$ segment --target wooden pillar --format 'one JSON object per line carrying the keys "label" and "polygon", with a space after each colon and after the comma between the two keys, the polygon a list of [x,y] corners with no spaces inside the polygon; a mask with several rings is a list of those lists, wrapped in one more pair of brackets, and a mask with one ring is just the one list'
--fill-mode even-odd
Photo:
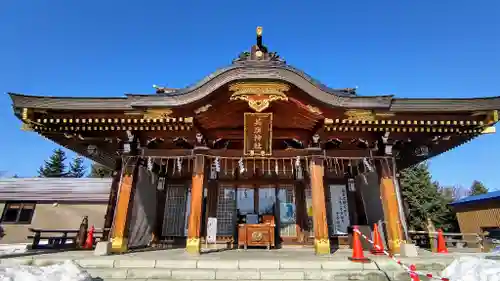
{"label": "wooden pillar", "polygon": [[207,204],[206,219],[208,219],[208,217],[216,217],[217,215],[217,211],[218,191],[218,186],[217,181],[213,180],[211,181],[210,181],[208,185],[207,196]]}
{"label": "wooden pillar", "polygon": [[314,155],[310,162],[310,177],[312,193],[313,212],[314,232],[315,236],[314,241],[315,254],[330,254],[330,244],[328,234],[328,229],[326,219],[326,206],[325,202],[324,179],[324,173],[323,158]]}
{"label": "wooden pillar", "polygon": [[392,160],[385,158],[378,161],[377,170],[379,176],[380,192],[382,203],[387,234],[388,234],[388,246],[390,251],[395,254],[400,252],[400,244],[402,243],[403,235],[396,189],[394,182],[394,178]]}
{"label": "wooden pillar", "polygon": [[107,241],[109,238],[110,230],[112,226],[115,211],[117,200],[118,191],[120,183],[121,178],[122,162],[120,158],[117,158],[115,164],[115,168],[112,175],[113,180],[112,181],[107,207],[106,213],[104,219],[104,221],[102,241]]}
{"label": "wooden pillar", "polygon": [[118,196],[112,232],[112,252],[121,253],[128,251],[128,229],[130,222],[131,212],[133,204],[134,190],[136,186],[139,163],[140,159],[135,157],[127,159],[122,168],[123,169],[121,183],[118,192]]}
{"label": "wooden pillar", "polygon": [[203,192],[204,172],[204,157],[200,155],[196,155],[194,162],[194,168],[192,178],[191,192],[191,196],[190,213],[188,223],[188,235],[186,247],[186,252],[193,254],[199,254],[200,252],[201,244],[200,237],[202,209]]}
{"label": "wooden pillar", "polygon": [[298,243],[305,243],[306,234],[305,232],[307,228],[307,211],[306,204],[305,187],[302,181],[295,185],[296,214],[297,234]]}
{"label": "wooden pillar", "polygon": [[[156,193],[156,199],[157,203],[156,208],[156,219],[152,235],[152,241],[154,244],[158,244],[160,242],[163,230],[163,225],[165,209],[166,201],[166,180],[159,180],[159,181],[156,187],[157,188]],[[158,188],[159,188],[159,184],[163,185],[162,186],[159,190]]]}

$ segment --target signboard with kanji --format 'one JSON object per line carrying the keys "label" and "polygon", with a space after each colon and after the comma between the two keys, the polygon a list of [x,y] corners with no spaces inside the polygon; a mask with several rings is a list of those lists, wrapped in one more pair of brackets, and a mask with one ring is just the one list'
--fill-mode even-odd
{"label": "signboard with kanji", "polygon": [[245,113],[244,118],[244,154],[248,156],[268,156],[272,154],[272,113]]}
{"label": "signboard with kanji", "polygon": [[330,223],[333,227],[333,233],[337,235],[347,234],[347,229],[350,224],[346,186],[344,185],[329,185],[330,198],[331,202],[331,221]]}

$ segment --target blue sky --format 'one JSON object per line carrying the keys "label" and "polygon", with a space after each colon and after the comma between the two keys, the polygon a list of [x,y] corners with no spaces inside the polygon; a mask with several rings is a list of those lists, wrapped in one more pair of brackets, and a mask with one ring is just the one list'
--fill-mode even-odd
{"label": "blue sky", "polygon": [[[360,95],[394,94],[400,97],[475,97],[500,95],[499,77],[500,65],[500,0],[468,1],[400,1],[241,1],[103,1],[31,0],[27,1],[0,1],[0,128],[3,135],[0,142],[3,152],[0,161],[0,171],[26,176],[36,175],[36,170],[56,146],[38,135],[21,131],[20,122],[13,116],[10,99],[4,92],[62,96],[120,96],[126,93],[153,93],[152,84],[182,87],[201,79],[219,67],[227,65],[241,51],[246,50],[254,43],[256,25],[264,26],[264,42],[272,50],[276,51],[291,64],[304,70],[314,77],[332,87],[357,87]],[[474,179],[481,180],[491,189],[500,187],[498,167],[500,135],[496,134],[481,137],[430,161],[433,177],[444,184],[469,186]]]}

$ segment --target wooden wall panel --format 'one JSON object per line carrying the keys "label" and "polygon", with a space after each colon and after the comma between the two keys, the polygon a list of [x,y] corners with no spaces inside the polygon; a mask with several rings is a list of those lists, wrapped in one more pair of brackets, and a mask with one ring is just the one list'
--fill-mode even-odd
{"label": "wooden wall panel", "polygon": [[464,205],[459,205],[454,207],[456,212],[460,227],[460,231],[464,233],[478,233],[482,232],[482,227],[500,227],[500,200],[491,200],[478,203],[472,203]]}

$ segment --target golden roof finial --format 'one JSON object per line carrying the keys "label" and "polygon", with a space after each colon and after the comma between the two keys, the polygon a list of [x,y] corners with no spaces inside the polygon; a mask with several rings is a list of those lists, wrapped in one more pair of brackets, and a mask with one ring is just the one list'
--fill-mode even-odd
{"label": "golden roof finial", "polygon": [[263,28],[260,26],[259,25],[256,29],[257,36],[262,36],[262,34]]}

